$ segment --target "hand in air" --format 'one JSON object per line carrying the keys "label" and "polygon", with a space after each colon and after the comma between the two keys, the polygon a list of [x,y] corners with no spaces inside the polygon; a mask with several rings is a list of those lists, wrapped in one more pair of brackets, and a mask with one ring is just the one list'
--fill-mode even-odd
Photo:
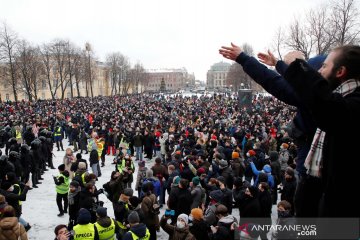
{"label": "hand in air", "polygon": [[265,53],[258,53],[258,57],[260,62],[267,65],[271,66],[275,66],[278,60],[275,57],[268,49],[268,53],[267,54]]}
{"label": "hand in air", "polygon": [[225,58],[232,60],[236,60],[236,59],[240,54],[242,51],[240,47],[232,43],[231,42],[231,47],[222,46],[220,50],[219,48],[219,53]]}

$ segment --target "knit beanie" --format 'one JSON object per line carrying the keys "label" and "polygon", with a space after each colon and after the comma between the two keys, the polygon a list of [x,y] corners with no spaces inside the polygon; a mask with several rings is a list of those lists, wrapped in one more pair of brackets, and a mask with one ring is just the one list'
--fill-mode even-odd
{"label": "knit beanie", "polygon": [[91,219],[91,215],[89,211],[87,209],[83,208],[82,207],[79,211],[77,220],[78,224],[81,224],[82,225],[90,223]]}
{"label": "knit beanie", "polygon": [[195,186],[199,185],[200,181],[200,178],[198,177],[194,177],[192,178],[192,182]]}
{"label": "knit beanie", "polygon": [[128,217],[128,221],[130,224],[139,223],[140,221],[140,219],[138,213],[136,211],[132,211],[129,215]]}
{"label": "knit beanie", "polygon": [[187,226],[188,222],[188,215],[184,214],[181,214],[177,217],[179,218],[183,220],[184,220],[184,221],[186,224]]}
{"label": "knit beanie", "polygon": [[193,219],[197,220],[201,220],[203,217],[203,210],[199,208],[194,208],[191,210],[191,214],[193,217]]}
{"label": "knit beanie", "polygon": [[236,159],[240,157],[239,153],[234,151],[233,153],[232,151],[232,159]]}
{"label": "knit beanie", "polygon": [[100,207],[96,210],[96,214],[100,217],[106,217],[107,215],[107,209],[104,207]]}

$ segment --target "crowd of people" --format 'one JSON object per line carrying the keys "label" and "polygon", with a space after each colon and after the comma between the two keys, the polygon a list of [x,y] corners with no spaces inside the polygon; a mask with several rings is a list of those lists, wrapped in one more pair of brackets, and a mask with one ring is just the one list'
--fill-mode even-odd
{"label": "crowd of people", "polygon": [[[161,228],[169,235],[169,239],[267,239],[270,235],[277,239],[291,238],[294,233],[284,232],[251,231],[250,226],[272,224],[272,206],[277,205],[278,224],[291,224],[299,217],[358,217],[358,211],[345,213],[333,204],[346,202],[356,205],[358,198],[343,198],[333,189],[348,188],[339,182],[351,169],[339,162],[336,144],[343,146],[342,140],[354,138],[358,132],[359,108],[358,104],[360,47],[352,46],[335,49],[327,58],[319,57],[307,63],[299,59],[287,66],[286,62],[276,61],[270,53],[258,55],[261,62],[276,66],[278,73],[267,68],[252,57],[247,56],[238,46],[221,48],[220,53],[225,57],[237,61],[249,75],[275,97],[264,97],[254,98],[250,107],[243,107],[235,95],[217,94],[210,96],[153,95],[143,94],[110,97],[78,98],[61,100],[11,103],[7,102],[0,103],[0,143],[5,149],[0,158],[1,204],[0,239],[17,239],[2,237],[11,234],[26,240],[26,231],[32,227],[21,216],[21,208],[29,189],[38,187],[47,168],[54,168],[52,157],[54,143],[58,151],[64,151],[63,164],[57,166],[59,174],[53,178],[57,194],[58,216],[69,213],[69,221],[55,228],[56,239],[157,239],[157,233]],[[102,193],[112,202],[115,218],[110,218],[105,205],[98,197]],[[114,164],[114,170],[109,177],[102,174],[101,168],[110,164]],[[331,93],[334,89],[347,83],[349,79],[356,79],[341,92]],[[96,186],[99,177],[110,179],[104,186]],[[114,162],[105,162],[105,155],[114,155]],[[353,156],[351,150],[341,154],[349,159]],[[67,138],[70,147],[64,150],[63,142]],[[335,110],[340,111],[330,119],[329,114]],[[245,232],[238,229],[244,225],[248,226]],[[165,213],[160,217],[160,208],[165,208]],[[83,159],[83,152],[89,155],[89,159]],[[239,215],[233,214],[233,209],[239,209]],[[356,144],[348,140],[345,144]]]}

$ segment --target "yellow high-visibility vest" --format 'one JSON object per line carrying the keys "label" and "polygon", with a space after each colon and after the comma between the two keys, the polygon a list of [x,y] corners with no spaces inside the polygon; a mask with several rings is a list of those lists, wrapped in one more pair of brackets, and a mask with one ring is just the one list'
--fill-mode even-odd
{"label": "yellow high-visibility vest", "polygon": [[113,219],[111,219],[111,225],[108,227],[103,227],[97,222],[96,221],[95,225],[98,231],[99,239],[102,240],[114,240],[115,238],[115,224]]}

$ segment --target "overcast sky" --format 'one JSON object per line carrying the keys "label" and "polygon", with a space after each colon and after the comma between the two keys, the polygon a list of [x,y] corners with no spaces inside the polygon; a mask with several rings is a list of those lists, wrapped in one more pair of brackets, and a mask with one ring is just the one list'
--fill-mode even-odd
{"label": "overcast sky", "polygon": [[119,51],[128,57],[133,65],[139,60],[147,69],[154,68],[177,68],[184,67],[191,73],[195,73],[196,79],[205,81],[207,71],[212,64],[224,60],[218,53],[220,45],[229,45],[231,41],[238,44],[246,42],[253,46],[255,53],[266,50],[270,46],[276,30],[280,26],[292,21],[295,15],[303,14],[307,10],[323,3],[321,0],[176,0],[33,0],[0,0],[0,21],[4,21],[21,37],[35,44],[45,43],[57,38],[65,38],[82,47],[88,40],[92,45],[98,59],[104,61],[108,53]]}

